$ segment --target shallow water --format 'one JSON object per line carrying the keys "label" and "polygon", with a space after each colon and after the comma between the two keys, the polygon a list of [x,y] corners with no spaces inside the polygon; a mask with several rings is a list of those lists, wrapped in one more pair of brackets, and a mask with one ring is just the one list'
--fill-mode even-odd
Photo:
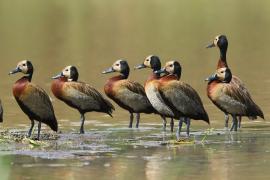
{"label": "shallow water", "polygon": [[[12,2],[0,0],[0,49],[1,67],[0,96],[5,110],[4,123],[0,125],[3,132],[6,128],[10,134],[25,134],[30,122],[21,111],[13,98],[11,90],[12,85],[21,75],[8,76],[7,73],[16,66],[17,62],[23,59],[31,59],[35,68],[33,81],[45,89],[51,97],[60,126],[61,133],[57,139],[44,140],[44,144],[34,147],[28,143],[0,141],[0,167],[1,179],[41,179],[45,178],[58,179],[80,179],[84,178],[119,179],[188,179],[192,178],[209,179],[264,179],[270,176],[268,172],[270,147],[269,138],[270,125],[268,121],[270,114],[270,82],[268,72],[270,62],[268,57],[270,22],[269,10],[270,2],[263,0],[256,1],[248,0],[235,1],[231,0],[213,1],[193,0],[187,1],[171,0],[167,1],[157,0],[146,0],[128,1],[123,0],[105,1],[96,0],[82,1],[62,0],[54,1],[50,0],[44,1],[29,0],[25,1],[13,0]],[[59,72],[67,65],[73,64],[78,67],[81,81],[88,82],[102,92],[104,83],[112,75],[101,75],[102,70],[110,66],[116,59],[123,58],[127,59],[131,67],[143,61],[150,54],[158,54],[164,62],[173,59],[179,59],[183,68],[182,80],[193,86],[199,92],[210,118],[212,131],[203,144],[204,132],[210,127],[202,122],[192,122],[192,141],[195,137],[195,144],[173,144],[174,134],[162,132],[160,117],[152,115],[142,115],[140,130],[126,128],[128,123],[128,113],[116,106],[114,118],[98,113],[87,113],[86,135],[77,134],[79,127],[79,113],[54,98],[50,90],[51,77]],[[233,73],[241,78],[245,83],[257,104],[263,109],[266,120],[250,121],[244,118],[242,131],[231,134],[223,130],[223,114],[210,102],[206,96],[204,79],[215,71],[218,55],[217,49],[204,49],[217,34],[226,34],[229,40],[228,61]],[[131,71],[130,79],[143,83],[150,70]],[[52,133],[44,126],[43,135]]]}
{"label": "shallow water", "polygon": [[[125,124],[121,124],[116,126],[110,123],[111,127],[98,126],[88,127],[90,131],[83,135],[77,134],[75,130],[68,133],[59,134],[57,140],[43,140],[44,145],[38,146],[32,146],[28,143],[17,142],[1,143],[1,154],[0,158],[1,164],[1,172],[6,178],[13,179],[43,179],[49,177],[55,179],[80,179],[84,178],[91,179],[125,179],[129,178],[134,179],[188,179],[192,178],[209,179],[238,179],[242,178],[249,179],[267,179],[269,175],[268,171],[270,154],[269,131],[253,123],[249,128],[244,128],[236,133],[231,133],[222,129],[215,129],[206,136],[204,131],[193,131],[190,141],[179,144],[174,141],[175,137],[174,134],[162,132],[160,126],[154,125],[142,124],[143,127],[139,129],[132,129],[125,128]],[[263,125],[268,126],[265,122]]]}

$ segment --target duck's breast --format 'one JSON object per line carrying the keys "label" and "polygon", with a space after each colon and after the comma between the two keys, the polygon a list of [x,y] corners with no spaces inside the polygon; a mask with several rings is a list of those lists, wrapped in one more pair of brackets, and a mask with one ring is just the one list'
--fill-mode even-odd
{"label": "duck's breast", "polygon": [[65,88],[64,90],[65,83],[69,83],[66,80],[62,79],[57,79],[53,80],[53,81],[51,85],[51,90],[56,98],[61,99],[59,100],[64,100],[65,96]]}
{"label": "duck's breast", "polygon": [[22,78],[18,80],[18,82],[17,80],[13,86],[13,94],[15,98],[22,98],[20,97],[28,93],[28,91],[26,91],[26,88],[29,82],[26,78]]}
{"label": "duck's breast", "polygon": [[173,112],[166,104],[164,100],[163,100],[159,90],[159,84],[158,80],[151,80],[153,81],[148,81],[145,85],[145,90],[147,97],[152,105],[160,114],[171,117],[174,117],[174,113]]}

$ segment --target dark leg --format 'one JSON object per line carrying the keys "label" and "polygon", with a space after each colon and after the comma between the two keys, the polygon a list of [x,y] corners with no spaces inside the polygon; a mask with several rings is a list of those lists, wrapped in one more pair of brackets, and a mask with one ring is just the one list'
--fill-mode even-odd
{"label": "dark leg", "polygon": [[236,116],[234,115],[232,115],[233,121],[232,127],[231,127],[230,131],[237,131],[238,125],[238,120]]}
{"label": "dark leg", "polygon": [[188,118],[186,117],[185,119],[187,127],[187,131],[186,132],[188,137],[189,137],[190,129],[190,118]]}
{"label": "dark leg", "polygon": [[229,115],[225,113],[225,128],[227,129],[228,128],[229,116]]}
{"label": "dark leg", "polygon": [[84,124],[85,118],[84,114],[81,114],[81,121],[80,134],[84,134]]}
{"label": "dark leg", "polygon": [[175,119],[171,118],[170,126],[171,128],[171,132],[173,132],[174,128],[174,120]]}
{"label": "dark leg", "polygon": [[39,120],[38,127],[38,133],[37,140],[41,139],[40,138],[41,124],[41,122]]}
{"label": "dark leg", "polygon": [[140,127],[139,126],[140,117],[140,113],[136,113],[136,128]]}
{"label": "dark leg", "polygon": [[166,117],[164,116],[162,116],[163,122],[163,130],[166,131],[166,122],[167,124]]}
{"label": "dark leg", "polygon": [[177,135],[179,139],[180,137],[180,135],[183,123],[184,119],[185,118],[180,118],[179,121]]}
{"label": "dark leg", "polygon": [[239,130],[241,128],[241,124],[242,116],[239,116],[238,125]]}
{"label": "dark leg", "polygon": [[231,132],[234,128],[234,126],[235,124],[233,119],[232,124],[230,130]]}
{"label": "dark leg", "polygon": [[129,128],[132,128],[133,122],[133,117],[134,119],[133,113],[130,113],[130,119]]}
{"label": "dark leg", "polygon": [[35,123],[34,120],[31,119],[31,124],[30,128],[28,132],[28,136],[26,137],[30,138],[32,133],[33,128]]}
{"label": "dark leg", "polygon": [[236,116],[235,117],[235,124],[234,131],[237,131],[238,129],[238,120]]}

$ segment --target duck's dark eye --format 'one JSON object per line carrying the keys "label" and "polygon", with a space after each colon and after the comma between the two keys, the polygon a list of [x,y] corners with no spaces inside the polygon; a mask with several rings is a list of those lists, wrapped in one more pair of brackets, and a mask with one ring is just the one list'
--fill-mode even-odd
{"label": "duck's dark eye", "polygon": [[149,61],[149,59],[145,60],[148,61]]}
{"label": "duck's dark eye", "polygon": [[173,67],[172,63],[170,66],[171,67]]}
{"label": "duck's dark eye", "polygon": [[67,72],[68,70],[69,69],[64,70]]}
{"label": "duck's dark eye", "polygon": [[119,64],[116,64],[116,66],[119,66]]}
{"label": "duck's dark eye", "polygon": [[23,64],[23,66],[26,66],[26,64]]}
{"label": "duck's dark eye", "polygon": [[224,73],[224,71],[221,71],[221,73]]}

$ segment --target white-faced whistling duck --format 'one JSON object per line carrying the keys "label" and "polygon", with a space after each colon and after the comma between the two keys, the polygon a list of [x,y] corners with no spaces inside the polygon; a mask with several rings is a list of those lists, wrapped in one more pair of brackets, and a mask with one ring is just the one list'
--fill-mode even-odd
{"label": "white-faced whistling duck", "polygon": [[31,126],[28,133],[28,137],[31,136],[34,125],[34,120],[37,120],[39,122],[38,127],[38,140],[40,136],[41,122],[46,124],[54,131],[58,131],[58,124],[55,116],[53,107],[49,97],[43,89],[31,82],[32,77],[34,69],[32,64],[29,60],[24,60],[19,62],[16,68],[8,74],[14,74],[20,72],[26,75],[16,81],[13,87],[13,94],[17,102],[24,113],[28,116],[31,121]]}
{"label": "white-faced whistling duck", "polygon": [[[228,41],[226,36],[224,35],[220,35],[216,36],[213,42],[207,46],[207,48],[218,47],[220,51],[220,55],[217,66],[217,69],[225,67],[228,68],[227,60],[226,56],[228,45]],[[232,81],[231,79],[230,84],[235,84],[236,87],[237,85],[240,89],[244,90],[246,89],[244,84],[238,77],[233,75],[232,77]],[[227,129],[228,127],[229,115],[225,113],[225,128]],[[239,120],[238,124],[238,128],[242,127],[241,126],[241,121],[242,117],[240,116],[238,116]],[[249,117],[249,119],[253,119],[256,117]]]}
{"label": "white-faced whistling duck", "polygon": [[[228,68],[227,57],[228,41],[227,37],[224,35],[220,35],[216,36],[213,42],[207,46],[207,48],[218,47],[220,52],[220,54],[217,65],[217,69],[225,67]],[[230,84],[236,84],[234,85],[239,87],[238,88],[242,89],[242,91],[246,90],[246,88],[244,84],[238,77],[233,75]],[[228,128],[229,116],[229,115],[225,113],[225,128]],[[242,127],[241,126],[241,123],[242,117],[240,116],[238,116],[238,128]],[[256,115],[255,117],[247,117],[250,119],[256,119]],[[247,91],[246,93],[248,93]]]}
{"label": "white-faced whistling duck", "polygon": [[246,88],[241,88],[235,83],[230,83],[232,79],[232,74],[229,68],[225,67],[217,69],[215,74],[211,75],[210,77],[206,79],[208,81],[207,92],[208,96],[213,103],[222,111],[227,114],[231,115],[233,119],[233,124],[231,130],[237,131],[238,125],[238,121],[237,116],[242,116],[253,117],[257,118],[257,116],[264,118],[263,112],[261,110],[254,102],[251,97]]}
{"label": "white-faced whistling duck", "polygon": [[84,129],[85,113],[93,111],[106,113],[112,117],[112,112],[114,109],[113,105],[107,100],[95,89],[88,84],[81,82],[77,81],[79,76],[78,69],[74,66],[66,66],[61,73],[55,76],[51,86],[51,89],[56,98],[57,98],[64,102],[71,107],[77,109],[81,115],[81,120],[80,133],[82,134],[84,133]]}
{"label": "white-faced whistling duck", "polygon": [[170,61],[166,63],[165,67],[160,70],[154,72],[159,74],[163,73],[168,74],[160,78],[160,82],[158,87],[158,91],[159,91],[162,98],[173,112],[175,118],[179,119],[178,137],[180,137],[180,134],[183,122],[187,123],[187,136],[189,136],[190,119],[199,120],[203,120],[209,124],[209,120],[208,115],[203,106],[203,104],[197,92],[189,85],[185,83],[180,80],[182,68],[178,61]]}
{"label": "white-faced whistling duck", "polygon": [[153,73],[161,69],[161,63],[159,57],[154,55],[150,55],[145,59],[143,63],[136,66],[135,65],[135,69],[150,68],[152,69],[152,73],[149,76],[144,86],[146,94],[150,102],[154,108],[161,116],[163,120],[163,128],[165,131],[166,127],[166,117],[170,117],[171,118],[171,122],[170,124],[171,128],[171,132],[173,131],[174,123],[173,119],[174,115],[173,111],[170,108],[164,101],[161,96],[160,92],[158,90],[160,75],[159,73]]}
{"label": "white-faced whistling duck", "polygon": [[127,61],[123,60],[118,60],[112,65],[113,66],[102,72],[104,74],[115,72],[119,72],[121,74],[108,79],[108,80],[104,87],[104,90],[107,96],[116,102],[119,106],[128,111],[129,111],[130,115],[130,119],[129,128],[132,128],[133,120],[133,113],[136,113],[136,128],[139,128],[140,113],[145,113],[147,114],[156,112],[149,101],[145,93],[144,87],[140,84],[137,82],[131,81],[127,79],[129,75],[130,69],[128,64]]}

